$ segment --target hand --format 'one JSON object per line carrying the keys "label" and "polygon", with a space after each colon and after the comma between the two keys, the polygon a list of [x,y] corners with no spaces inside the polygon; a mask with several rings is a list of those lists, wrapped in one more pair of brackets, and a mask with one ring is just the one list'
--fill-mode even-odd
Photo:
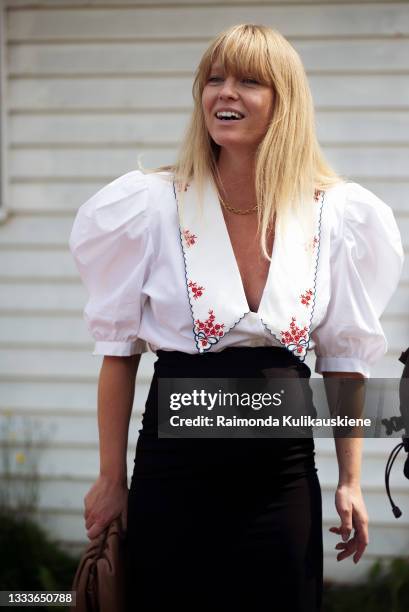
{"label": "hand", "polygon": [[99,476],[84,498],[85,511],[84,509],[85,526],[87,530],[87,537],[91,540],[99,536],[111,522],[117,516],[121,515],[123,527],[126,531],[127,521],[128,488],[125,484],[121,484],[108,478],[103,476]]}
{"label": "hand", "polygon": [[[337,560],[340,561],[354,553],[353,561],[357,564],[369,542],[368,533],[368,517],[360,486],[354,485],[340,484],[337,488],[335,496],[335,502],[336,508],[341,519],[341,527],[332,527],[328,530],[342,536],[344,541],[337,544],[335,548],[342,551],[337,556]],[[354,526],[355,532],[353,537],[349,539],[352,528]]]}

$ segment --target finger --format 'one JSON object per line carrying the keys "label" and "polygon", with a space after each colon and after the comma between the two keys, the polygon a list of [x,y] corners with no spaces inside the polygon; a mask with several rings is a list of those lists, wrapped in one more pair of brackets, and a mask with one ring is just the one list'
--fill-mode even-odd
{"label": "finger", "polygon": [[359,563],[358,562],[362,556],[369,542],[369,539],[367,534],[367,530],[364,530],[358,534],[357,541],[357,547],[356,552],[353,559],[355,563]]}
{"label": "finger", "polygon": [[340,527],[332,527],[328,530],[339,535],[342,537],[344,542],[347,541],[350,536],[350,531],[353,529],[351,528],[348,532],[342,524]]}
{"label": "finger", "polygon": [[332,526],[334,527],[329,528],[329,531],[334,533],[338,534],[340,533],[340,529],[338,527]]}
{"label": "finger", "polygon": [[351,554],[346,551],[342,551],[344,552],[338,554],[337,556],[337,560],[338,562],[341,561],[346,558]]}
{"label": "finger", "polygon": [[362,556],[364,552],[366,547],[358,549],[354,555],[353,559],[354,563],[358,563]]}
{"label": "finger", "polygon": [[96,518],[95,516],[90,514],[85,522],[85,526],[87,530],[88,529],[96,522]]}
{"label": "finger", "polygon": [[338,508],[338,513],[340,517],[341,521],[341,525],[340,527],[343,540],[346,541],[349,539],[353,526],[352,507],[343,506],[342,508]]}
{"label": "finger", "polygon": [[86,529],[89,530],[91,529],[93,525],[98,525],[103,526],[104,529],[107,524],[107,522],[104,516],[94,514],[90,514],[90,515],[85,524]]}
{"label": "finger", "polygon": [[347,522],[342,524],[341,529],[341,535],[344,542],[348,541],[350,537],[352,529],[352,522],[351,524],[349,520]]}
{"label": "finger", "polygon": [[357,542],[352,539],[345,543],[344,542],[340,542],[336,544],[334,548],[338,550],[347,551],[350,553],[357,549]]}
{"label": "finger", "polygon": [[340,561],[348,557],[352,554],[353,554],[354,550],[350,550],[349,547],[342,551],[337,555],[337,561]]}
{"label": "finger", "polygon": [[92,526],[88,531],[87,533],[87,537],[91,540],[97,537],[102,533],[106,526],[99,522],[95,522]]}
{"label": "finger", "polygon": [[[355,546],[356,546],[356,535],[355,533],[354,537],[349,540],[345,542],[344,541],[337,543],[334,547],[335,549],[340,550],[350,550],[350,548],[351,544]],[[331,531],[336,534],[340,535],[341,531],[341,529],[337,527],[333,527],[328,530]],[[351,554],[351,552],[348,553]]]}
{"label": "finger", "polygon": [[341,536],[343,541],[346,542],[348,541],[351,535],[352,528],[345,524],[342,524],[339,531],[339,535]]}
{"label": "finger", "polygon": [[362,555],[364,551],[363,549],[361,552],[356,551],[356,552],[353,557],[353,560],[355,564],[357,564],[362,556]]}
{"label": "finger", "polygon": [[340,561],[348,557],[354,553],[357,547],[357,541],[353,539],[352,539],[345,543],[339,543],[339,547],[343,546],[345,548],[337,555],[337,560]]}
{"label": "finger", "polygon": [[336,544],[334,548],[340,550],[347,550],[351,552],[352,552],[356,549],[358,549],[358,541],[357,541],[355,536],[352,538],[347,542],[340,542]]}

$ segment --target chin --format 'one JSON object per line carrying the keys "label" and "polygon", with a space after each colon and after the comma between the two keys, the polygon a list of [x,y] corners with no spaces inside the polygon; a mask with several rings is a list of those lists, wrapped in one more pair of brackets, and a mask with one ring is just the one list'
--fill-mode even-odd
{"label": "chin", "polygon": [[221,137],[219,138],[212,136],[212,139],[218,146],[223,147],[239,146],[244,144],[242,140],[242,139],[236,137],[232,138],[228,137]]}
{"label": "chin", "polygon": [[224,148],[225,150],[236,151],[242,151],[247,153],[249,150],[253,150],[255,146],[251,143],[247,143],[242,141],[221,141],[221,139],[219,143],[215,141],[220,147],[220,148]]}

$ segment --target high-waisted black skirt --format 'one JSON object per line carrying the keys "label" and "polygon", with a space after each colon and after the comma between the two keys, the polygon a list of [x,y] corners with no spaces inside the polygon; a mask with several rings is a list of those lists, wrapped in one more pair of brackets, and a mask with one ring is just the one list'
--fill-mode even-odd
{"label": "high-waisted black skirt", "polygon": [[159,351],[138,439],[128,504],[127,553],[127,603],[129,611],[156,612],[169,610],[210,612],[246,610],[259,611],[314,612],[321,609],[323,574],[322,513],[321,491],[314,460],[314,439],[307,438],[159,438],[157,432],[158,378],[204,378],[310,377],[310,370],[287,350],[279,347],[245,347],[194,355],[178,352]]}

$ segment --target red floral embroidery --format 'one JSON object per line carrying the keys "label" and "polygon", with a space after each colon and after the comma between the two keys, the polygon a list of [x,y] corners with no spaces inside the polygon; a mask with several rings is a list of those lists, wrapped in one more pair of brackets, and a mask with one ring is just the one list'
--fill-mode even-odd
{"label": "red floral embroidery", "polygon": [[320,196],[322,192],[322,191],[318,189],[315,189],[314,194],[314,199],[317,203],[319,200]]}
{"label": "red floral embroidery", "polygon": [[300,299],[301,299],[301,303],[307,306],[307,307],[311,305],[311,300],[313,295],[313,291],[312,289],[308,289],[304,294],[301,294]]}
{"label": "red floral embroidery", "polygon": [[202,286],[198,286],[197,282],[189,281],[188,285],[193,295],[193,299],[197,299],[203,295],[204,287]]}
{"label": "red floral embroidery", "polygon": [[285,345],[287,349],[297,352],[299,354],[303,353],[306,349],[308,342],[308,329],[307,325],[302,328],[298,327],[296,323],[296,317],[292,317],[292,319],[288,330],[284,331],[281,331],[281,343]]}
{"label": "red floral embroidery", "polygon": [[187,229],[186,229],[182,231],[182,233],[186,243],[186,246],[189,247],[195,244],[196,242],[197,236],[193,234]]}
{"label": "red floral embroidery", "polygon": [[308,241],[305,245],[305,250],[307,251],[311,250],[314,254],[314,252],[319,242],[319,240],[317,236],[314,236],[312,241],[308,243]]}
{"label": "red floral embroidery", "polygon": [[[182,188],[182,186],[181,182],[176,182],[176,188],[178,192],[181,192]],[[185,193],[187,191],[190,185],[191,184],[187,183],[184,189]]]}
{"label": "red floral embroidery", "polygon": [[197,340],[202,350],[209,348],[213,344],[217,343],[224,334],[224,323],[215,323],[215,316],[213,310],[209,310],[209,316],[204,322],[196,318],[195,323],[194,332]]}

